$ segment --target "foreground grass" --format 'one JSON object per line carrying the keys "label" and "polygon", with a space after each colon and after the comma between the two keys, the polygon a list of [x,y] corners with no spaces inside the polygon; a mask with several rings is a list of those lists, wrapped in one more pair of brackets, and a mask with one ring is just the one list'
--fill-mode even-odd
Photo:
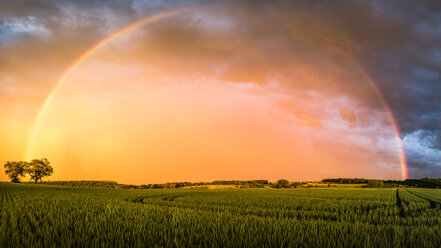
{"label": "foreground grass", "polygon": [[0,183],[1,200],[0,233],[0,247],[186,247],[194,246],[225,247],[441,247],[441,190],[417,189],[315,188],[293,189],[225,189],[129,190],[63,187],[42,185],[27,185]]}

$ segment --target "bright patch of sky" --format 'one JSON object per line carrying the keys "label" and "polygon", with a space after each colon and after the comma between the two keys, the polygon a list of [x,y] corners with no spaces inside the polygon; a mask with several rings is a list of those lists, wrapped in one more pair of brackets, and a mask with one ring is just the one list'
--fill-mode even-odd
{"label": "bright patch of sky", "polygon": [[45,24],[41,22],[36,18],[32,16],[29,16],[20,18],[10,17],[0,20],[0,43],[6,43],[6,44],[15,42],[21,40],[21,38],[31,35],[32,36],[36,36],[41,38],[45,38],[50,36],[51,34],[50,30],[46,26]]}

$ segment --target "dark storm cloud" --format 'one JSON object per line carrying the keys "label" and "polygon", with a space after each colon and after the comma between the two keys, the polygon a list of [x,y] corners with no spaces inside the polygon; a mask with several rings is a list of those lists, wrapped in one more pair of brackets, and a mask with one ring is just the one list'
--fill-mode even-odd
{"label": "dark storm cloud", "polygon": [[441,115],[441,62],[440,58],[441,44],[441,5],[439,1],[395,1],[381,6],[383,15],[388,15],[382,19],[390,20],[395,23],[396,29],[387,29],[380,33],[374,32],[370,38],[375,41],[375,36],[394,35],[393,39],[389,40],[389,46],[380,46],[372,48],[362,46],[357,55],[378,84],[393,112],[403,137],[408,140],[404,143],[409,164],[410,177],[441,177],[441,145],[440,141]]}
{"label": "dark storm cloud", "polygon": [[434,177],[441,177],[441,136],[440,132],[441,126],[441,1],[431,1],[303,1],[280,3],[286,10],[291,6],[295,8],[305,8],[305,13],[314,20],[319,20],[332,26],[337,33],[347,38],[332,40],[337,47],[350,54],[364,67],[378,85],[387,102],[390,106],[398,124],[402,137],[408,137],[405,146],[409,163],[410,177],[417,177],[425,176]]}
{"label": "dark storm cloud", "polygon": [[[441,103],[441,1],[355,1],[339,0],[337,1],[266,1],[233,1],[216,7],[240,24],[229,30],[243,37],[250,37],[254,44],[249,44],[250,48],[257,43],[274,45],[270,46],[260,45],[265,54],[270,54],[274,56],[265,56],[266,61],[255,60],[257,72],[260,64],[266,67],[284,65],[295,57],[299,57],[298,48],[289,50],[294,46],[303,43],[309,56],[322,50],[333,51],[332,56],[352,57],[366,70],[377,84],[396,118],[402,137],[407,137],[405,144],[411,177],[429,176],[434,177],[441,177],[440,151]],[[371,100],[374,107],[378,99],[370,97],[362,98],[363,85],[359,85],[355,78],[352,89],[361,88],[360,96],[368,105]],[[295,30],[296,38],[292,37],[290,30]],[[202,37],[196,34],[187,37]],[[254,61],[248,61],[248,65],[252,65]],[[301,59],[308,60],[307,56]]]}
{"label": "dark storm cloud", "polygon": [[[237,80],[264,80],[267,75],[257,75],[262,68],[287,66],[294,58],[320,65],[323,51],[330,51],[333,62],[349,57],[354,58],[370,75],[378,85],[396,119],[405,144],[411,177],[429,176],[441,177],[440,161],[441,145],[441,1],[436,0],[356,1],[350,0],[256,1],[158,1],[140,0],[126,1],[122,0],[106,1],[4,1],[0,2],[0,72],[6,68],[10,60],[37,71],[42,59],[58,61],[55,66],[61,71],[79,54],[108,34],[138,19],[163,10],[191,6],[203,6],[236,23],[224,31],[230,33],[230,47],[221,53],[209,47],[198,47],[199,51],[212,53],[214,58],[238,58],[237,50],[260,48],[263,55],[259,59],[244,52],[240,61],[247,64],[254,76],[249,78],[237,78]],[[166,48],[189,48],[175,51],[193,51],[194,40],[205,40],[215,44],[216,39],[198,29],[181,28],[180,43],[176,45],[176,34],[168,33],[163,28],[156,38]],[[365,95],[366,89],[354,78],[353,83],[343,87],[350,87],[365,104],[373,108],[378,106],[378,99]],[[240,64],[236,63],[231,66],[230,78],[240,70]],[[60,55],[63,46],[72,48]],[[246,41],[252,40],[253,44],[241,43],[243,36]],[[15,44],[15,50],[10,49]]]}
{"label": "dark storm cloud", "polygon": [[441,173],[441,154],[439,146],[440,140],[439,132],[435,131],[429,131],[422,129],[414,131],[410,134],[406,135],[403,141],[404,145],[407,149],[408,153],[408,161],[412,166],[408,169],[413,177],[438,177],[439,173]]}

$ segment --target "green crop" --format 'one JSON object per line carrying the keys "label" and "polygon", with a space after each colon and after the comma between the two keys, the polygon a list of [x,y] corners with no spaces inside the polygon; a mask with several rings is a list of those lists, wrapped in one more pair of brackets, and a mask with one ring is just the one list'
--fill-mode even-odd
{"label": "green crop", "polygon": [[0,247],[203,247],[441,247],[441,190],[433,189],[405,189],[331,188],[269,189],[181,189],[135,190],[92,188],[81,188],[41,185],[31,185],[0,183],[1,200],[0,231]]}

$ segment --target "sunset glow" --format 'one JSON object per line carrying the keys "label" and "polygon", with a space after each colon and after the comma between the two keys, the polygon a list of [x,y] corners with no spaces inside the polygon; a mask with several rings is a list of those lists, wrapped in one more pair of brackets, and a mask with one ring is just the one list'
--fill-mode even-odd
{"label": "sunset glow", "polygon": [[140,184],[179,181],[192,181],[264,179],[317,180],[324,178],[349,177],[404,179],[409,178],[403,139],[400,126],[383,88],[359,54],[358,44],[344,31],[319,18],[312,19],[307,8],[289,12],[279,7],[276,14],[263,12],[270,17],[266,23],[258,18],[259,9],[235,9],[228,6],[185,6],[146,13],[109,27],[93,40],[82,43],[74,40],[74,34],[59,32],[41,38],[43,45],[35,47],[27,60],[30,45],[24,41],[18,45],[14,53],[6,51],[1,59],[6,61],[0,101],[3,115],[0,124],[0,155],[3,161],[49,158],[54,167],[53,180],[115,180],[119,182]]}
{"label": "sunset glow", "polygon": [[433,0],[409,1],[356,0],[190,1],[166,0],[21,0],[0,2],[0,162],[4,171],[0,175],[1,229],[0,247],[365,247],[437,247],[441,242],[441,103],[441,2]]}

